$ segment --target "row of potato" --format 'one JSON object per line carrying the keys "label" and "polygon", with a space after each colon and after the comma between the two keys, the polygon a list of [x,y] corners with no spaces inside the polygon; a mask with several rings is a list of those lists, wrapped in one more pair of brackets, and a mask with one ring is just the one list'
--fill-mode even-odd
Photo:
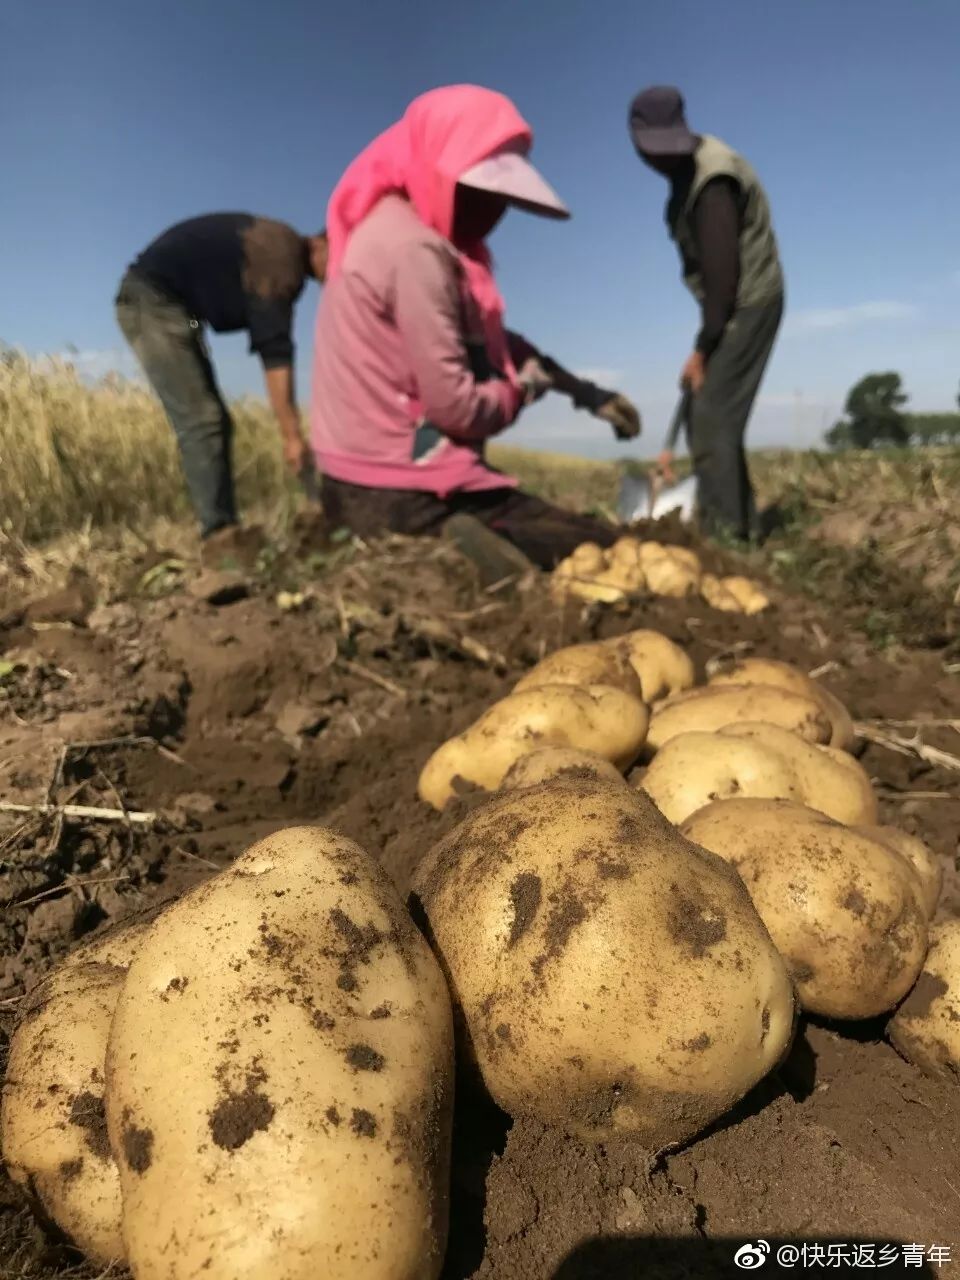
{"label": "row of potato", "polygon": [[756,581],[742,575],[718,576],[704,571],[698,554],[690,548],[623,536],[606,551],[594,543],[583,543],[556,567],[551,578],[551,590],[555,599],[562,600],[570,596],[590,602],[613,604],[644,593],[675,598],[699,595],[712,607],[725,612],[755,614],[769,607],[770,599]]}
{"label": "row of potato", "polygon": [[[261,842],[183,898],[80,947],[30,995],[13,1039],[2,1109],[3,1156],[13,1177],[94,1262],[128,1262],[137,1280],[313,1280],[313,1276],[413,1280],[439,1276],[446,1244],[456,1011],[459,1057],[510,1115],[533,1115],[592,1141],[629,1137],[657,1151],[686,1141],[725,1112],[784,1057],[793,1036],[797,1005],[836,1017],[861,1018],[893,1008],[913,988],[924,962],[939,885],[938,863],[921,843],[878,822],[870,781],[849,753],[853,728],[843,707],[799,670],[758,659],[736,664],[696,690],[689,656],[659,633],[640,632],[551,654],[469,729],[437,750],[420,776],[421,797],[438,808],[466,783],[494,793],[426,854],[415,879],[411,916],[377,862],[352,842],[319,827],[292,828]],[[898,1046],[930,1069],[960,1065],[960,941],[956,924],[938,926],[912,1017],[909,996],[893,1022]]]}

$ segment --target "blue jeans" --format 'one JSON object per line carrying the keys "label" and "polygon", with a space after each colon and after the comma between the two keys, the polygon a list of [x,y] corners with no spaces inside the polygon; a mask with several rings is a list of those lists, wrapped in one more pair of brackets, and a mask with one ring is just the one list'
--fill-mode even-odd
{"label": "blue jeans", "polygon": [[134,271],[126,273],[115,301],[118,325],[133,350],[163,406],[175,432],[189,494],[204,537],[237,521],[232,471],[233,423],[218,387],[199,321],[181,304]]}

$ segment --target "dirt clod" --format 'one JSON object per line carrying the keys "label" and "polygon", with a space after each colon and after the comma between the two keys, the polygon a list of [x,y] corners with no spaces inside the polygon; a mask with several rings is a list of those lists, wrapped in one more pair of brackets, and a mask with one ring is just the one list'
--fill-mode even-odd
{"label": "dirt clod", "polygon": [[70,1122],[85,1131],[85,1143],[93,1155],[102,1162],[112,1158],[108,1135],[104,1101],[103,1097],[89,1092],[82,1092],[75,1097],[71,1105]]}
{"label": "dirt clod", "polygon": [[154,1140],[153,1132],[149,1129],[138,1128],[133,1126],[128,1126],[124,1128],[122,1137],[124,1156],[129,1167],[135,1172],[142,1175],[149,1169],[152,1162],[152,1155]]}
{"label": "dirt clod", "polygon": [[514,946],[529,928],[535,917],[541,901],[542,885],[540,878],[532,873],[522,873],[515,878],[510,887],[510,894],[513,911],[513,918],[508,943],[509,948]]}
{"label": "dirt clod", "polygon": [[274,1116],[276,1108],[262,1089],[263,1079],[260,1074],[248,1076],[244,1091],[237,1093],[230,1093],[219,1102],[209,1116],[209,1127],[214,1143],[220,1148],[230,1151],[237,1150],[253,1137],[255,1133],[267,1130]]}
{"label": "dirt clod", "polygon": [[354,1108],[351,1115],[351,1129],[356,1136],[371,1138],[375,1136],[377,1131],[377,1125],[374,1116],[367,1110]]}
{"label": "dirt clod", "polygon": [[726,922],[722,913],[716,913],[707,903],[697,901],[687,895],[676,885],[671,885],[674,904],[668,919],[668,925],[671,935],[676,942],[687,948],[694,958],[701,958],[726,937]]}
{"label": "dirt clod", "polygon": [[928,1015],[934,1003],[949,992],[948,984],[940,977],[927,972],[922,972],[916,984],[899,1009],[900,1016],[912,1019],[922,1019]]}
{"label": "dirt clod", "polygon": [[363,1071],[380,1072],[385,1064],[385,1057],[367,1044],[353,1044],[348,1047],[345,1054],[347,1062],[354,1071]]}

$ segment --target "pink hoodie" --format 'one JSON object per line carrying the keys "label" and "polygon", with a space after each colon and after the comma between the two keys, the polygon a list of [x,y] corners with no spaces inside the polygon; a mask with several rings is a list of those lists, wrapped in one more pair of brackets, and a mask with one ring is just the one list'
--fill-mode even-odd
{"label": "pink hoodie", "polygon": [[[512,103],[500,94],[472,86],[454,86],[429,92],[413,102],[402,119],[375,140],[349,167],[329,200],[327,229],[330,241],[328,278],[317,320],[311,417],[312,439],[319,467],[332,477],[367,486],[424,489],[443,495],[456,490],[492,488],[516,482],[484,466],[481,441],[512,423],[523,401],[503,324],[503,305],[485,244],[452,245],[455,187],[464,171],[508,145],[528,149],[533,134]],[[468,362],[469,348],[482,349],[498,377],[477,381]]]}

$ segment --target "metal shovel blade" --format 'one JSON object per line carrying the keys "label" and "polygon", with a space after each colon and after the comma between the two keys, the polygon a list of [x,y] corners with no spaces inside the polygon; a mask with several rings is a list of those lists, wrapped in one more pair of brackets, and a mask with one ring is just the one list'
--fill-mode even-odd
{"label": "metal shovel blade", "polygon": [[659,485],[647,476],[627,476],[622,479],[617,508],[619,517],[625,524],[647,519],[658,519],[677,510],[682,521],[689,522],[693,520],[696,511],[697,489],[696,475],[691,475],[671,485]]}
{"label": "metal shovel blade", "polygon": [[[697,496],[697,482],[695,474],[672,484],[665,483],[663,472],[657,469],[646,475],[624,477],[621,484],[617,507],[620,518],[627,523],[645,519],[656,519],[678,510],[682,521],[689,522],[694,519]],[[672,417],[664,444],[665,452],[672,455],[682,426],[687,421],[691,407],[691,390],[685,387]]]}
{"label": "metal shovel blade", "polygon": [[628,475],[622,478],[617,507],[618,515],[624,523],[632,523],[638,520],[649,518],[653,503],[653,495],[652,488],[646,475],[640,476]]}
{"label": "metal shovel blade", "polygon": [[693,473],[687,477],[671,485],[666,485],[658,491],[653,501],[651,511],[651,519],[657,519],[677,511],[681,520],[688,524],[695,517],[697,497],[697,478]]}

